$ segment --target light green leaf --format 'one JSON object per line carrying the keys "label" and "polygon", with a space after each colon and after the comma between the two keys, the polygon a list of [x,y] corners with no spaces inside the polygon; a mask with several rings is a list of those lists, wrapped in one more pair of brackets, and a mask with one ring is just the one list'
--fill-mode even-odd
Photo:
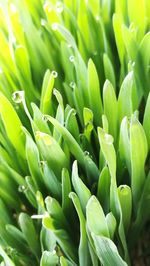
{"label": "light green leaf", "polygon": [[144,0],[140,0],[136,1],[137,0],[131,0],[133,1],[128,1],[128,12],[130,23],[134,22],[137,28],[138,32],[138,37],[140,40],[143,36],[146,28],[146,19],[145,21],[146,13],[146,7],[145,2]]}
{"label": "light green leaf", "polygon": [[85,218],[82,211],[79,199],[75,193],[73,192],[71,192],[69,196],[72,200],[77,212],[79,218],[80,224],[80,240],[78,252],[79,256],[79,265],[84,266],[84,265],[89,266],[91,265],[91,261],[89,253],[88,242],[86,232],[86,223]]}
{"label": "light green leaf", "polygon": [[24,236],[30,248],[36,257],[37,259],[39,256],[39,243],[37,233],[34,226],[33,222],[29,215],[28,215],[25,213],[20,213],[19,218],[19,223]]}
{"label": "light green leaf", "polygon": [[103,59],[104,67],[105,75],[105,79],[109,80],[113,86],[114,90],[116,90],[116,84],[115,75],[112,63],[107,54],[105,53],[104,52]]}
{"label": "light green leaf", "polygon": [[[97,235],[99,235],[109,237],[109,231],[107,225],[106,219],[102,208],[99,202],[95,196],[91,196],[91,197],[88,201],[86,208],[87,225],[90,231]],[[96,217],[95,219],[95,215],[96,213]]]}
{"label": "light green leaf", "polygon": [[101,124],[102,106],[102,102],[101,98],[100,89],[99,79],[97,73],[96,68],[92,60],[90,59],[88,62],[88,89],[90,105],[92,112],[93,110],[94,117],[94,121],[97,127],[98,126]]}
{"label": "light green leaf", "polygon": [[73,186],[79,198],[82,209],[85,215],[85,211],[86,205],[91,195],[91,192],[90,191],[86,186],[81,179],[80,177],[79,179],[78,172],[77,161],[74,161],[72,169],[72,180]]}
{"label": "light green leaf", "polygon": [[92,234],[92,236],[94,240],[94,242],[99,259],[104,266],[113,266],[111,265],[120,266],[127,266],[126,262],[124,261],[123,260],[119,254],[117,248],[113,242],[108,238],[107,237],[97,236],[94,234]]}
{"label": "light green leaf", "polygon": [[106,116],[108,120],[109,128],[109,132],[114,138],[116,141],[117,135],[118,117],[118,109],[116,97],[114,89],[110,81],[106,80],[105,85],[104,83],[103,94],[103,99],[104,109],[104,113]]}
{"label": "light green leaf", "polygon": [[109,212],[106,216],[106,220],[110,236],[110,237],[113,241],[114,237],[114,235],[116,230],[117,224],[116,220],[113,214],[111,213],[113,212]]}
{"label": "light green leaf", "polygon": [[16,112],[11,104],[7,98],[0,92],[0,112],[5,128],[7,134],[12,144],[21,157],[25,158],[25,151],[24,144],[25,138],[21,128],[22,126],[21,122]]}
{"label": "light green leaf", "polygon": [[40,265],[41,266],[55,266],[57,265],[59,261],[59,257],[57,255],[55,250],[52,252],[48,251],[44,251],[41,258]]}
{"label": "light green leaf", "polygon": [[13,262],[8,256],[2,247],[0,245],[0,254],[4,260],[4,262],[5,262],[7,266],[15,266],[15,264]]}
{"label": "light green leaf", "polygon": [[[144,130],[142,126],[138,120],[133,115],[131,119],[130,132],[130,141],[131,149],[130,147],[131,159],[131,169],[132,173],[131,180],[131,184],[133,196],[133,200],[134,206],[137,206],[143,187],[145,178],[145,163],[147,156],[147,151],[148,147],[147,146],[147,142]],[[139,146],[140,148],[140,154],[139,151]]]}
{"label": "light green leaf", "polygon": [[131,188],[129,186],[125,185],[120,185],[118,188],[118,194],[121,206],[122,212],[122,216],[124,227],[126,232],[128,231],[131,220],[132,208],[132,199]]}
{"label": "light green leaf", "polygon": [[97,196],[106,214],[108,212],[110,203],[110,174],[107,166],[105,166],[102,170],[100,174],[98,183]]}
{"label": "light green leaf", "polygon": [[51,74],[49,70],[47,70],[44,77],[42,89],[40,105],[40,109],[43,114],[53,114],[53,110],[51,98],[52,96],[52,92],[54,84],[54,80],[55,80],[53,72]]}
{"label": "light green leaf", "polygon": [[147,140],[149,148],[150,150],[150,136],[149,131],[150,133],[150,118],[149,120],[150,116],[150,92],[147,99],[144,115],[143,124],[143,125]]}

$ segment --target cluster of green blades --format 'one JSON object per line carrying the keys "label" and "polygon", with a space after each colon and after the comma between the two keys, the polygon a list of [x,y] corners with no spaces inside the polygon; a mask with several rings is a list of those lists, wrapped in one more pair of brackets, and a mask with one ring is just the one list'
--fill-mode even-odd
{"label": "cluster of green blades", "polygon": [[61,1],[51,0],[0,0],[0,266],[7,266],[79,266],[122,266],[133,265],[133,253],[141,233],[146,227],[150,219],[150,160],[149,156],[150,146],[150,35],[150,0],[65,0]]}

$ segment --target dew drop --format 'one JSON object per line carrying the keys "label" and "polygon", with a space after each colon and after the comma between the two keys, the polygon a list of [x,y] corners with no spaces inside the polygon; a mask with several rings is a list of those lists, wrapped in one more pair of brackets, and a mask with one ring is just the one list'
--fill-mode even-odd
{"label": "dew drop", "polygon": [[43,121],[48,122],[49,120],[49,116],[47,115],[43,115],[42,118]]}
{"label": "dew drop", "polygon": [[73,63],[75,60],[74,56],[72,54],[69,58],[69,61]]}
{"label": "dew drop", "polygon": [[27,189],[28,188],[23,185],[21,185],[18,187],[18,191],[22,193],[24,193]]}
{"label": "dew drop", "polygon": [[52,6],[48,7],[48,12],[50,13],[52,11],[52,7],[50,7]]}
{"label": "dew drop", "polygon": [[12,3],[10,5],[10,11],[15,14],[17,11],[17,10],[16,6]]}
{"label": "dew drop", "polygon": [[56,250],[54,250],[52,252],[54,256],[56,254]]}
{"label": "dew drop", "polygon": [[12,100],[16,103],[21,103],[23,101],[24,97],[24,91],[15,91],[12,95]]}
{"label": "dew drop", "polygon": [[84,151],[84,155],[87,156],[91,155],[90,154],[88,151]]}
{"label": "dew drop", "polygon": [[51,27],[53,31],[56,31],[58,28],[58,23],[52,23]]}
{"label": "dew drop", "polygon": [[12,43],[13,44],[17,43],[16,42],[16,39],[14,35],[12,35],[11,37],[10,35],[10,40]]}
{"label": "dew drop", "polygon": [[39,162],[39,165],[42,169],[46,164],[47,162],[42,160],[42,161]]}
{"label": "dew drop", "polygon": [[52,74],[54,78],[57,78],[58,74],[56,71],[52,71]]}
{"label": "dew drop", "polygon": [[72,45],[71,44],[67,44],[68,48],[72,48]]}
{"label": "dew drop", "polygon": [[100,16],[97,15],[96,17],[96,21],[99,21],[100,20]]}
{"label": "dew drop", "polygon": [[76,86],[75,82],[73,81],[71,81],[69,85],[70,87],[74,89]]}
{"label": "dew drop", "polygon": [[48,2],[46,1],[43,6],[43,9],[48,12],[51,12],[52,8],[52,5]]}
{"label": "dew drop", "polygon": [[58,13],[62,13],[64,8],[63,9],[63,4],[61,2],[57,2],[56,5],[56,12]]}
{"label": "dew drop", "polygon": [[43,7],[45,11],[48,7],[48,2],[45,2],[43,6]]}
{"label": "dew drop", "polygon": [[45,19],[41,19],[41,26],[45,26],[46,24],[46,20]]}
{"label": "dew drop", "polygon": [[74,115],[74,117],[77,113],[75,109],[72,110],[72,115]]}

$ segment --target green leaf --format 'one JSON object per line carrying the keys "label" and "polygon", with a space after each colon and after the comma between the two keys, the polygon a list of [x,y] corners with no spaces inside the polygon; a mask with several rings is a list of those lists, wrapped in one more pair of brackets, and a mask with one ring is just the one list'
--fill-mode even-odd
{"label": "green leaf", "polygon": [[113,86],[114,89],[116,89],[116,84],[115,75],[112,63],[107,54],[105,53],[104,52],[103,59],[104,67],[105,75],[105,79],[109,80]]}
{"label": "green leaf", "polygon": [[57,255],[55,249],[54,252],[46,251],[43,252],[40,263],[40,266],[55,266],[57,265],[59,261],[59,257]]}
{"label": "green leaf", "polygon": [[113,146],[113,137],[110,135],[104,132],[103,129],[99,128],[98,129],[98,135],[100,143],[100,146],[105,157],[106,162],[108,165],[109,169],[112,179],[115,179],[116,173],[116,155],[115,150]]}
{"label": "green leaf", "polygon": [[[45,160],[46,160],[51,168],[54,172],[59,179],[60,177],[62,168],[64,167],[68,168],[68,160],[65,153],[64,152],[56,140],[51,136],[43,132],[37,131],[36,134],[36,140],[39,148],[44,159]],[[59,157],[58,155],[59,153]]]}
{"label": "green leaf", "polygon": [[117,48],[118,52],[121,65],[124,66],[125,53],[125,49],[122,33],[122,19],[119,13],[119,16],[118,14],[114,14],[113,17],[113,26],[115,37]]}
{"label": "green leaf", "polygon": [[62,191],[60,180],[58,178],[60,177],[56,177],[56,176],[50,167],[47,163],[48,162],[42,161],[41,163],[41,167],[43,171],[43,180],[47,188],[50,193],[50,195],[54,197],[58,200],[61,200],[61,189]]}
{"label": "green leaf", "polygon": [[43,225],[46,229],[51,230],[54,234],[58,243],[59,244],[61,248],[69,259],[76,265],[77,261],[77,253],[76,248],[74,244],[67,231],[63,229],[55,223],[55,221],[49,216],[50,217],[45,217],[43,220]]}
{"label": "green leaf", "polygon": [[[91,196],[91,197],[88,202],[86,208],[87,225],[90,231],[97,235],[99,235],[109,237],[109,233],[105,216],[102,208],[99,202],[95,196]],[[96,215],[96,220],[95,217],[95,213]]]}
{"label": "green leaf", "polygon": [[88,108],[84,108],[83,111],[84,127],[85,125],[84,133],[86,137],[89,142],[91,141],[91,133],[93,129],[94,125],[93,127],[93,112]]}
{"label": "green leaf", "polygon": [[[131,149],[130,147],[131,159],[131,169],[132,173],[131,180],[131,185],[132,189],[133,199],[134,206],[137,206],[143,187],[145,179],[145,163],[147,156],[147,151],[148,147],[147,146],[147,142],[144,130],[142,126],[138,120],[133,115],[131,119],[130,132],[130,141]],[[140,154],[139,151],[139,146],[140,148]]]}
{"label": "green leaf", "polygon": [[72,205],[71,201],[69,197],[69,193],[71,192],[71,183],[69,173],[67,169],[63,168],[62,173],[62,207],[64,214],[65,212],[66,217],[69,217],[72,211]]}
{"label": "green leaf", "polygon": [[84,154],[78,143],[76,141],[67,129],[60,124],[57,120],[52,117],[49,116],[45,118],[50,121],[57,129],[62,135],[66,142],[70,151],[81,164],[82,165],[84,166]]}
{"label": "green leaf", "polygon": [[131,220],[132,206],[132,199],[131,188],[129,186],[125,185],[120,185],[118,188],[118,193],[121,206],[122,212],[122,216],[124,227],[126,232],[128,231]]}
{"label": "green leaf", "polygon": [[93,237],[96,250],[97,254],[99,258],[99,259],[103,265],[108,266],[113,266],[111,265],[120,266],[127,266],[126,262],[121,258],[119,254],[116,246],[115,245],[109,238],[101,236],[98,236],[94,234],[92,234],[92,238]]}
{"label": "green leaf", "polygon": [[6,230],[9,238],[10,235],[13,238],[15,242],[15,245],[12,246],[14,249],[16,246],[17,250],[18,250],[22,252],[22,254],[26,253],[26,255],[29,251],[29,247],[27,247],[27,246],[24,235],[23,234],[19,229],[11,224],[7,224],[6,226]]}
{"label": "green leaf", "polygon": [[119,144],[119,154],[121,159],[123,163],[127,166],[129,173],[131,173],[131,164],[130,147],[130,142],[128,129],[129,125],[129,122],[127,117],[124,117],[121,123],[120,133]]}
{"label": "green leaf", "polygon": [[145,1],[143,0],[139,0],[138,2],[135,0],[131,1],[128,1],[128,12],[130,23],[134,22],[135,26],[136,25],[138,32],[137,32],[139,40],[140,39],[143,37],[146,27],[146,19],[145,21],[146,13],[146,8]]}
{"label": "green leaf", "polygon": [[104,109],[104,113],[106,116],[108,120],[109,128],[109,132],[114,138],[116,141],[117,135],[118,117],[118,109],[116,97],[114,89],[111,83],[107,80],[106,81],[104,85],[103,92],[103,99]]}
{"label": "green leaf", "polygon": [[54,234],[51,230],[49,230],[42,226],[42,228],[40,234],[40,241],[42,249],[42,253],[45,250],[49,250],[49,251],[53,252],[56,246],[56,238]]}
{"label": "green leaf", "polygon": [[143,125],[147,140],[149,149],[150,149],[150,136],[149,132],[150,128],[150,118],[149,120],[150,114],[150,92],[147,99],[144,115],[143,124]]}
{"label": "green leaf", "polygon": [[133,99],[134,91],[135,89],[133,85],[134,85],[134,76],[133,72],[129,72],[125,78],[121,86],[120,93],[119,91],[118,104],[118,112],[119,120],[120,124],[121,122],[124,117],[125,116],[130,117],[131,115],[134,111],[135,106],[138,105],[135,103],[134,105],[134,103],[136,100],[135,96]]}
{"label": "green leaf", "polygon": [[0,245],[0,254],[4,260],[4,262],[5,262],[7,266],[15,266],[15,264],[13,262],[8,256],[2,247]]}
{"label": "green leaf", "polygon": [[118,229],[119,236],[124,250],[125,259],[129,262],[129,258],[127,246],[124,229],[123,224],[122,216],[122,212],[118,195],[117,191],[116,174],[116,155],[115,150],[113,144],[113,139],[111,135],[109,135],[106,133],[100,128],[98,128],[98,135],[100,143],[101,149],[109,169],[111,178],[110,193],[110,207],[112,212],[116,219],[119,224]]}
{"label": "green leaf", "polygon": [[22,126],[21,122],[16,112],[11,104],[7,98],[0,92],[0,112],[5,128],[7,134],[9,139],[14,147],[21,157],[25,158],[25,153],[24,142],[25,140],[24,135],[21,128]]}
{"label": "green leaf", "polygon": [[[28,96],[28,100],[30,100],[30,101],[34,99],[34,95],[36,94],[34,91],[32,82],[32,78],[31,74],[29,58],[27,51],[27,50],[24,46],[20,45],[16,47],[15,54],[16,67],[17,67],[18,78],[20,82],[21,86],[25,91]],[[28,86],[30,86],[30,90],[29,91]]]}
{"label": "green leaf", "polygon": [[113,241],[114,238],[114,235],[116,230],[117,224],[116,220],[113,214],[112,213],[112,212],[108,213],[106,216],[106,220],[110,236],[110,237]]}
{"label": "green leaf", "polygon": [[6,224],[8,224],[12,222],[9,211],[5,204],[4,203],[0,197],[0,213],[2,214],[1,219],[2,222]]}
{"label": "green leaf", "polygon": [[78,170],[77,161],[74,161],[72,169],[72,180],[73,186],[79,198],[82,209],[85,215],[85,213],[86,205],[91,195],[91,192],[90,191],[86,186],[81,179],[80,177],[79,179]]}
{"label": "green leaf", "polygon": [[138,46],[135,40],[133,32],[135,31],[134,25],[131,33],[131,30],[129,29],[124,25],[122,27],[122,34],[124,42],[125,47],[127,52],[127,54],[130,60],[133,62],[135,61],[138,50]]}
{"label": "green leaf", "polygon": [[36,145],[31,136],[25,128],[24,127],[24,131],[26,136],[26,156],[30,172],[34,181],[34,184],[36,187],[37,188],[43,189],[43,185],[42,174],[40,170],[39,164],[40,162],[40,157],[38,149]]}
{"label": "green leaf", "polygon": [[89,266],[91,265],[91,261],[89,253],[88,242],[86,232],[86,223],[84,215],[82,211],[79,199],[75,193],[73,192],[71,192],[69,196],[72,200],[77,212],[79,218],[80,224],[80,240],[78,252],[79,256],[79,265],[83,266],[85,265]]}
{"label": "green leaf", "polygon": [[97,126],[101,124],[101,120],[102,110],[102,102],[101,98],[100,89],[99,79],[97,73],[96,68],[92,60],[90,59],[88,62],[88,89],[90,104],[91,110],[93,111],[94,117],[94,121],[96,125]]}
{"label": "green leaf", "polygon": [[47,70],[44,77],[42,89],[40,105],[40,109],[43,114],[53,114],[52,99],[51,101],[52,96],[52,92],[54,84],[54,76],[53,71],[51,74],[49,70]]}
{"label": "green leaf", "polygon": [[24,236],[30,248],[36,257],[37,259],[39,256],[39,244],[37,235],[32,219],[25,213],[21,213],[19,216],[19,223]]}
{"label": "green leaf", "polygon": [[38,130],[40,131],[51,135],[50,129],[49,128],[46,122],[45,120],[44,122],[43,115],[37,105],[33,103],[31,103],[31,104],[33,111],[33,119],[34,123],[32,123],[32,128],[34,133]]}
{"label": "green leaf", "polygon": [[102,170],[99,177],[97,193],[97,197],[99,200],[105,212],[106,213],[107,213],[109,209],[110,199],[110,176],[109,171],[107,166],[105,166]]}
{"label": "green leaf", "polygon": [[57,224],[62,228],[68,230],[69,230],[69,226],[65,216],[61,207],[57,200],[48,196],[45,200],[47,211],[48,209],[48,212],[53,219],[56,220]]}
{"label": "green leaf", "polygon": [[149,208],[146,208],[146,206],[149,206],[150,200],[150,196],[149,198],[150,192],[150,171],[146,179],[143,190],[141,196],[138,206],[136,219],[133,224],[131,228],[130,235],[129,243],[129,247],[131,247],[132,248],[135,244],[137,240],[137,239],[140,235],[142,229],[148,220],[149,220],[150,212]]}
{"label": "green leaf", "polygon": [[66,119],[65,124],[66,129],[68,130],[78,143],[80,143],[80,139],[79,137],[80,133],[79,132],[79,128],[76,116],[76,112],[75,109],[70,108],[70,110],[67,115]]}
{"label": "green leaf", "polygon": [[116,0],[115,3],[115,10],[117,14],[119,14],[122,19],[122,21],[125,20],[126,21],[128,15],[127,10],[127,2],[123,0]]}

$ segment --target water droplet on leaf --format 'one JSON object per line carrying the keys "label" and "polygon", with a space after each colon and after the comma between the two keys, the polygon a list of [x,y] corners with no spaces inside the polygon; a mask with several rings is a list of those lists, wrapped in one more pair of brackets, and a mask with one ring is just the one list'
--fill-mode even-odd
{"label": "water droplet on leaf", "polygon": [[69,85],[70,87],[74,89],[76,85],[75,82],[71,81]]}
{"label": "water droplet on leaf", "polygon": [[58,24],[56,23],[52,23],[51,27],[52,29],[52,30],[56,31],[58,28]]}
{"label": "water droplet on leaf", "polygon": [[62,13],[64,8],[62,3],[60,1],[56,3],[56,12],[58,13]]}
{"label": "water droplet on leaf", "polygon": [[24,91],[15,91],[12,95],[12,100],[16,103],[21,103],[23,101],[24,97]]}
{"label": "water droplet on leaf", "polygon": [[46,20],[45,19],[41,19],[41,26],[45,26],[46,24]]}
{"label": "water droplet on leaf", "polygon": [[12,3],[10,5],[10,11],[15,14],[17,11],[17,10],[16,6]]}
{"label": "water droplet on leaf", "polygon": [[43,115],[42,118],[43,121],[48,122],[49,120],[49,116],[47,115]]}
{"label": "water droplet on leaf", "polygon": [[57,78],[58,74],[56,71],[52,71],[52,74],[54,78]]}
{"label": "water droplet on leaf", "polygon": [[23,185],[21,185],[18,187],[18,191],[22,193],[24,193],[27,189],[28,188]]}
{"label": "water droplet on leaf", "polygon": [[73,55],[72,55],[69,57],[69,61],[73,63],[75,59]]}

